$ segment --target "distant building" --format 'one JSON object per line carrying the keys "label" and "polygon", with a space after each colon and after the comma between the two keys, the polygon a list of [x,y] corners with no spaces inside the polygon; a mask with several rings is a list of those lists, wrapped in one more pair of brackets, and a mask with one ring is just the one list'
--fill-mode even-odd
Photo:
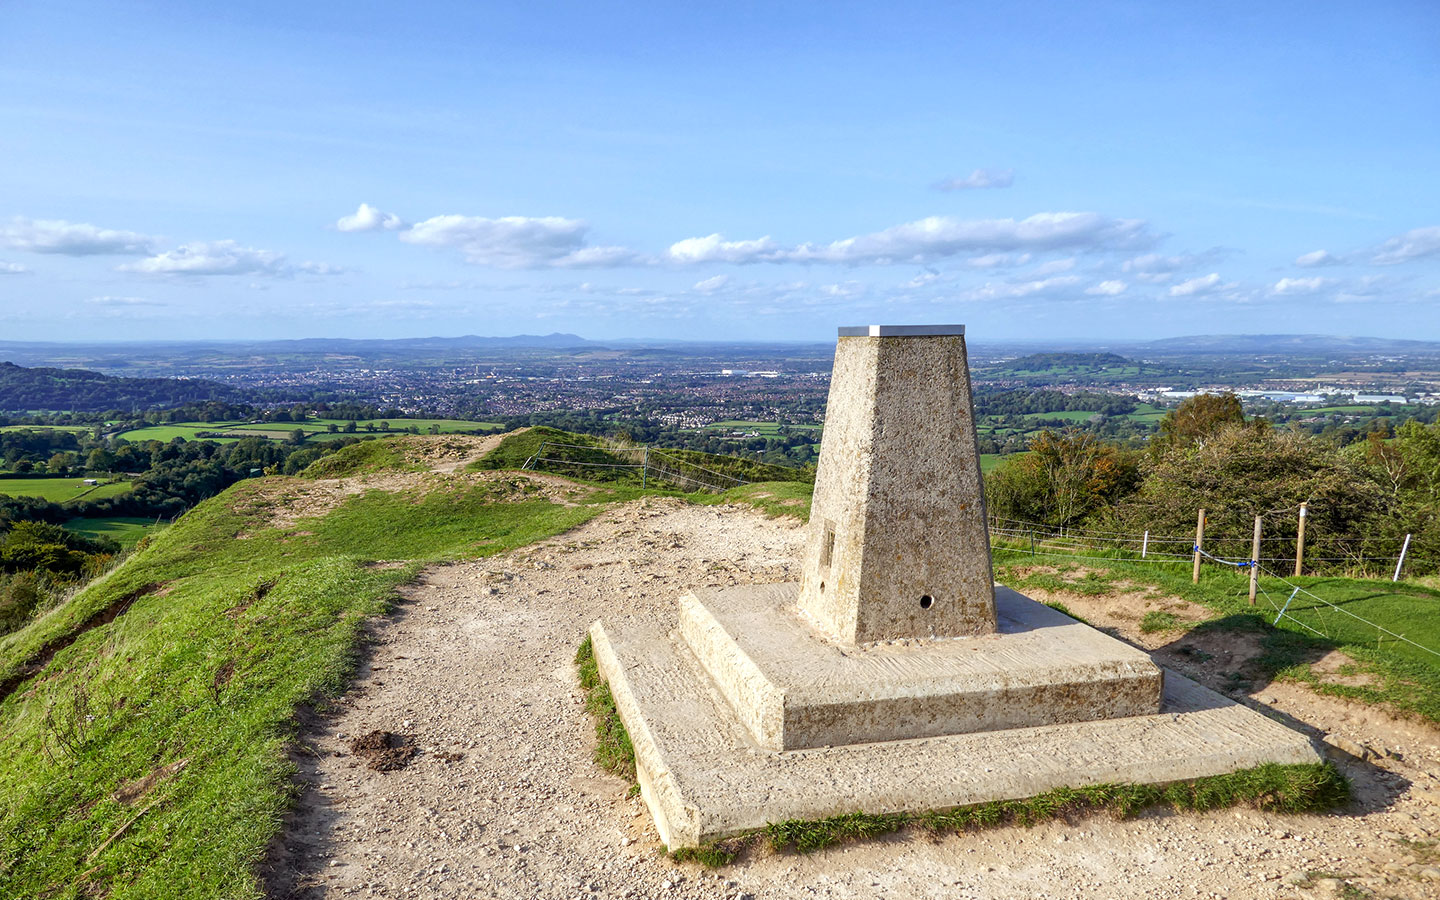
{"label": "distant building", "polygon": [[1369,403],[1378,404],[1383,403],[1406,404],[1408,400],[1402,395],[1392,395],[1362,394],[1356,393],[1352,398],[1355,403]]}

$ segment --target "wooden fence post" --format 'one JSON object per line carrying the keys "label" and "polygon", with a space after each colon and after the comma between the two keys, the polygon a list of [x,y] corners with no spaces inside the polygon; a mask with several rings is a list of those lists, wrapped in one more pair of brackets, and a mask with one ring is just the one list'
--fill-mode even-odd
{"label": "wooden fence post", "polygon": [[1201,549],[1203,542],[1205,519],[1205,511],[1202,507],[1198,512],[1193,565],[1192,582],[1198,584],[1201,565]]}
{"label": "wooden fence post", "polygon": [[1250,568],[1249,591],[1249,605],[1254,606],[1256,602],[1257,585],[1259,566],[1262,526],[1262,517],[1257,515],[1255,519]]}
{"label": "wooden fence post", "polygon": [[1298,577],[1302,575],[1302,570],[1308,503],[1302,502],[1299,509],[1294,576]]}

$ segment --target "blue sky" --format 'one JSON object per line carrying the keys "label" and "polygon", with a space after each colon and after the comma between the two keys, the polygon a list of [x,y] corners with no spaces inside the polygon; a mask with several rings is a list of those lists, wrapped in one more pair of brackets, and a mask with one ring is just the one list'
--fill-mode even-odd
{"label": "blue sky", "polygon": [[413,336],[568,331],[591,337],[830,339],[838,323],[966,322],[974,339],[1163,337],[1197,333],[1317,332],[1440,339],[1440,4],[1419,2],[1115,2],[874,4],[328,3],[243,4],[0,2],[0,340]]}

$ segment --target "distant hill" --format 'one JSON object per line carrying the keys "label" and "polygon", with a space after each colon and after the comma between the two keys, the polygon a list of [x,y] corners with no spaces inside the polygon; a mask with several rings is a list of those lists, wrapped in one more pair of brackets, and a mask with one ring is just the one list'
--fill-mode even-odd
{"label": "distant hill", "polygon": [[237,400],[238,391],[216,382],[196,379],[142,378],[113,377],[81,369],[27,368],[0,361],[0,411],[13,412],[44,410],[95,412],[176,406],[192,402]]}
{"label": "distant hill", "polygon": [[1440,342],[1384,338],[1303,334],[1224,335],[1179,336],[1136,345],[1150,352],[1233,353],[1298,353],[1375,352],[1440,353]]}
{"label": "distant hill", "polygon": [[1131,361],[1124,357],[1113,353],[1052,352],[1033,354],[1003,363],[1005,369],[1015,371],[1044,371],[1054,369],[1088,369],[1105,370],[1132,365]]}

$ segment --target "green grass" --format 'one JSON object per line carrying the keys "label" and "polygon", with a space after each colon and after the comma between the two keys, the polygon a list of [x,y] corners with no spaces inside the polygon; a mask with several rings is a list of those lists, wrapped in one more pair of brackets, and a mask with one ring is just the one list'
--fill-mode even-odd
{"label": "green grass", "polygon": [[[397,587],[429,562],[499,553],[572,528],[599,512],[600,505],[563,506],[521,496],[513,502],[498,502],[491,484],[354,498],[324,517],[305,519],[285,530],[263,526],[263,515],[286,502],[282,488],[305,489],[304,480],[269,478],[245,481],[199,506],[141,546],[123,566],[25,628],[0,639],[0,686],[15,689],[0,701],[0,859],[0,896],[66,898],[258,897],[258,864],[281,826],[294,789],[286,750],[296,737],[295,709],[302,704],[322,705],[350,683],[366,619],[386,611]],[[171,772],[130,806],[115,799],[116,790],[147,775]],[[377,559],[403,559],[399,568],[371,566]],[[29,664],[55,653],[39,673]]]}
{"label": "green grass", "polygon": [[788,516],[807,522],[810,514],[813,485],[797,482],[762,482],[732,488],[718,495],[713,495],[721,502],[733,502],[749,504],[763,510],[769,517]]}
{"label": "green grass", "polygon": [[11,432],[36,431],[58,431],[76,434],[91,434],[94,429],[94,425],[9,425],[0,427],[0,433]]}
{"label": "green grass", "polygon": [[1151,610],[1144,615],[1139,626],[1140,630],[1145,633],[1155,633],[1181,631],[1188,631],[1195,623],[1184,620],[1168,612],[1157,610]]}
{"label": "green grass", "polygon": [[36,497],[56,503],[64,503],[79,499],[94,500],[117,496],[130,492],[134,488],[130,481],[118,481],[92,486],[84,484],[83,476],[63,477],[14,477],[0,478],[0,493],[15,497],[25,496]]}
{"label": "green grass", "polygon": [[768,825],[764,835],[773,849],[808,853],[848,841],[878,837],[912,825],[936,832],[970,831],[1007,825],[1030,827],[1045,822],[1103,813],[1127,819],[1146,809],[1166,808],[1179,812],[1198,812],[1244,805],[1267,812],[1292,814],[1324,811],[1344,805],[1351,795],[1347,779],[1330,763],[1309,764],[1269,764],[1232,773],[1160,785],[1106,784],[1056,789],[1026,800],[988,802],[945,811],[878,815],[855,813],[814,821],[789,821]]}
{"label": "green grass", "polygon": [[387,471],[424,471],[427,467],[419,464],[407,462],[394,440],[381,438],[372,440],[364,440],[347,446],[332,454],[317,460],[305,469],[301,476],[308,478],[336,478]]}
{"label": "green grass", "polygon": [[[1091,572],[1071,582],[1064,573],[1077,570],[1077,562],[1060,553],[1031,555],[1017,543],[998,540],[994,543],[997,580],[1022,590],[1028,587],[1104,596],[1106,584],[1155,585],[1161,592],[1208,607],[1217,615],[1194,628],[1259,634],[1264,654],[1255,662],[1255,679],[1301,681],[1320,692],[1375,704],[1388,704],[1399,712],[1440,722],[1440,657],[1384,634],[1340,610],[1371,621],[1424,646],[1440,651],[1440,590],[1379,579],[1304,577],[1287,580],[1341,608],[1335,609],[1300,593],[1276,625],[1276,617],[1293,590],[1279,579],[1262,575],[1256,607],[1248,604],[1248,576],[1242,571],[1206,565],[1199,584],[1192,584],[1190,563],[1142,563],[1105,550],[1086,551],[1087,559],[1078,562]],[[1314,671],[1311,665],[1334,649],[1354,658],[1375,683],[1367,685],[1340,684]],[[1062,569],[1060,574],[1031,573],[1021,576],[1015,568],[1048,565]],[[1164,619],[1165,630],[1183,631],[1193,626]],[[1152,628],[1163,624],[1159,617],[1149,619]]]}
{"label": "green grass", "polygon": [[157,523],[154,518],[116,517],[103,518],[95,517],[74,518],[63,523],[63,527],[72,532],[94,537],[109,537],[115,539],[124,548],[131,549],[144,537],[152,532],[166,527],[165,523]]}
{"label": "green grass", "polygon": [[[147,426],[120,432],[116,437],[133,442],[156,440],[168,443],[178,437],[187,441],[202,440],[196,433],[201,432],[225,432],[228,428],[241,424],[233,422],[218,422],[216,423],[182,423]],[[239,438],[202,438],[222,443],[231,442]]]}
{"label": "green grass", "polygon": [[[618,484],[650,487],[659,482],[665,487],[691,490],[699,486],[694,479],[713,484],[731,484],[735,478],[750,483],[773,481],[813,482],[814,470],[778,466],[735,457],[668,448],[650,448],[648,455],[642,447],[618,449],[600,438],[544,427],[535,427],[507,436],[490,452],[469,466],[474,470],[520,469],[534,457],[533,469],[595,484]],[[665,475],[666,469],[686,477],[674,478]],[[641,469],[647,459],[649,463],[648,474]]]}
{"label": "green grass", "polygon": [[593,758],[600,767],[631,782],[632,792],[638,790],[634,749],[629,734],[619,716],[609,686],[601,678],[594,658],[592,638],[587,635],[578,649],[575,660],[581,686],[586,696],[586,709],[594,717],[597,742]]}

